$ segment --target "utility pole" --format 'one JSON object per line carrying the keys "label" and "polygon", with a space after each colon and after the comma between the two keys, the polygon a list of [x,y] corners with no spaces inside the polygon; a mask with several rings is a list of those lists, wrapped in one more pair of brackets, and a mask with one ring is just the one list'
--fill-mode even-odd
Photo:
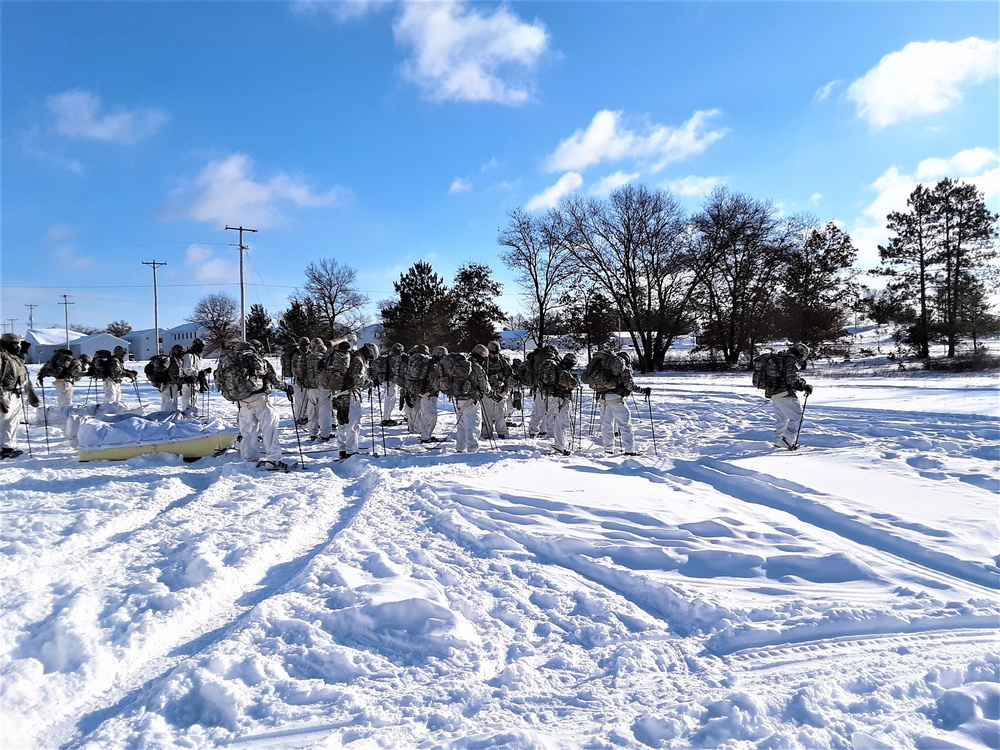
{"label": "utility pole", "polygon": [[158,262],[154,260],[149,262],[142,261],[142,264],[152,267],[153,279],[154,303],[154,327],[155,347],[157,355],[161,354],[160,341],[160,331],[158,323],[158,296],[156,274],[157,267],[167,265],[167,262]]}
{"label": "utility pole", "polygon": [[63,302],[57,303],[64,306],[65,324],[65,332],[66,348],[69,348],[69,340],[68,317],[68,306],[76,302],[68,302],[68,294],[62,294]]}
{"label": "utility pole", "polygon": [[241,308],[241,336],[244,341],[246,338],[246,324],[245,301],[244,272],[243,251],[249,249],[249,246],[244,245],[243,238],[243,232],[256,232],[259,230],[245,228],[241,226],[237,227],[231,227],[227,225],[225,230],[239,230],[240,268],[240,286]]}
{"label": "utility pole", "polygon": [[25,304],[26,307],[29,308],[29,313],[28,326],[29,330],[33,328],[33,309],[39,305],[35,304]]}

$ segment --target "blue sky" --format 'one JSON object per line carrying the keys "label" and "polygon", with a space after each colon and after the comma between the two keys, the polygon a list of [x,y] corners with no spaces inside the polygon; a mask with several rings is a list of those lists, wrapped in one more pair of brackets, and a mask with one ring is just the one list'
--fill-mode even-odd
{"label": "blue sky", "polygon": [[787,213],[806,212],[848,230],[869,266],[876,258],[888,211],[901,209],[915,184],[956,176],[976,182],[997,211],[1000,182],[998,151],[998,3],[945,2],[513,2],[509,3],[13,2],[0,2],[2,33],[2,323],[24,333],[31,303],[36,327],[63,325],[62,294],[69,294],[71,322],[99,327],[123,318],[138,329],[153,326],[152,271],[143,261],[167,262],[158,271],[160,326],[181,324],[202,296],[222,290],[239,299],[237,235],[224,226],[252,227],[245,271],[247,300],[280,314],[311,261],[330,257],[353,267],[373,306],[392,295],[392,282],[415,261],[425,259],[450,283],[458,267],[470,261],[487,263],[506,287],[502,305],[510,314],[522,307],[516,288],[498,258],[497,233],[515,207],[543,210],[569,191],[600,196],[628,180],[670,189],[693,214],[714,184],[772,201]]}

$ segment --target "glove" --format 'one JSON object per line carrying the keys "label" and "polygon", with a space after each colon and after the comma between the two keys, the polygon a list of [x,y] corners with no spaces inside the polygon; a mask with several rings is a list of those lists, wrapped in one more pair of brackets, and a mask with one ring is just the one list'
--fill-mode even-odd
{"label": "glove", "polygon": [[43,384],[44,377],[40,375],[36,378],[36,382],[40,387],[44,387]]}
{"label": "glove", "polygon": [[640,390],[648,398],[651,394],[651,389],[650,387],[646,387]]}
{"label": "glove", "polygon": [[809,384],[805,384],[803,389],[806,394],[808,395],[812,395],[813,391],[813,386]]}
{"label": "glove", "polygon": [[201,372],[206,375],[210,374],[212,373],[212,369],[213,368],[209,367],[208,368],[204,368]]}
{"label": "glove", "polygon": [[38,397],[33,390],[28,389],[27,394],[27,400],[29,405],[34,408],[38,408],[40,404]]}
{"label": "glove", "polygon": [[286,395],[290,399],[288,400],[293,400],[293,396],[294,390],[293,386],[289,384],[285,384],[282,389]]}

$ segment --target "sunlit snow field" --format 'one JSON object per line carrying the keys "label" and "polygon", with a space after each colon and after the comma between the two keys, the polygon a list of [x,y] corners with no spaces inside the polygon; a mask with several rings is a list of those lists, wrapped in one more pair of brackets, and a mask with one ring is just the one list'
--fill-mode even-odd
{"label": "sunlit snow field", "polygon": [[[840,365],[819,365],[805,374],[817,389],[808,404],[798,453],[770,448],[771,409],[744,373],[638,375],[653,397],[631,403],[644,456],[607,458],[599,443],[589,395],[582,400],[574,455],[553,457],[549,441],[525,437],[517,411],[510,437],[473,455],[453,453],[453,440],[426,452],[400,427],[365,429],[365,446],[381,454],[340,461],[308,444],[299,449],[285,396],[278,395],[287,461],[303,459],[306,468],[276,475],[247,466],[235,452],[190,463],[165,453],[118,462],[79,463],[58,426],[30,428],[32,455],[1,462],[0,596],[3,747],[507,748],[696,747],[767,748],[1000,747],[999,512],[1000,391],[996,374],[947,376],[921,372],[871,378]],[[448,436],[455,418],[443,398],[437,435]],[[211,414],[231,418],[233,409],[213,393]],[[156,403],[150,385],[125,399]]]}

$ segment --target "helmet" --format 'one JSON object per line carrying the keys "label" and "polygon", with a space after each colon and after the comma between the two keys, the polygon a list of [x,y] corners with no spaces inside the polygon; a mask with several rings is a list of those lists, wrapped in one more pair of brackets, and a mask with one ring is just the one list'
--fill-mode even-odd
{"label": "helmet", "polygon": [[309,347],[310,343],[310,339],[307,337],[300,337],[298,340],[298,346],[304,348]]}
{"label": "helmet", "polygon": [[255,350],[259,352],[263,351],[263,343],[258,340],[254,339],[249,342]]}
{"label": "helmet", "polygon": [[567,364],[572,365],[576,363],[577,359],[576,354],[572,352],[567,352],[563,357],[563,362]]}
{"label": "helmet", "polygon": [[789,352],[799,360],[804,361],[809,357],[810,353],[809,347],[801,343],[796,343],[789,348]]}
{"label": "helmet", "polygon": [[558,356],[558,349],[553,345],[550,344],[543,347],[543,351],[551,356]]}
{"label": "helmet", "polygon": [[377,345],[373,343],[365,343],[359,350],[362,355],[366,357],[369,361],[373,361],[374,359],[378,358],[380,353]]}
{"label": "helmet", "polygon": [[20,351],[21,338],[18,334],[9,332],[0,335],[0,347],[9,352],[15,354]]}
{"label": "helmet", "polygon": [[173,355],[184,355],[184,347],[180,344],[176,344],[171,347],[170,354]]}
{"label": "helmet", "polygon": [[411,349],[411,353],[427,354],[428,355],[430,354],[430,350],[427,345],[423,344],[415,344]]}
{"label": "helmet", "polygon": [[472,350],[472,354],[484,359],[488,357],[489,353],[489,349],[482,344],[476,344]]}
{"label": "helmet", "polygon": [[114,348],[113,353],[116,355],[125,355],[127,352],[126,348],[120,345],[119,345]]}
{"label": "helmet", "polygon": [[443,357],[448,355],[448,349],[442,345],[437,345],[431,352],[431,356],[437,359],[443,358]]}
{"label": "helmet", "polygon": [[252,345],[248,342],[244,340],[235,340],[232,345],[233,350],[238,351],[244,351],[253,349]]}
{"label": "helmet", "polygon": [[397,342],[391,346],[391,351],[398,354],[403,352],[404,348],[402,344]]}
{"label": "helmet", "polygon": [[498,354],[500,351],[500,346],[498,342],[494,341],[490,341],[487,345],[488,352],[491,353]]}
{"label": "helmet", "polygon": [[79,358],[81,362],[85,364],[89,364],[91,361],[91,356],[85,353],[82,353]]}
{"label": "helmet", "polygon": [[205,349],[205,343],[203,339],[199,338],[195,338],[192,342],[191,348],[199,351]]}
{"label": "helmet", "polygon": [[322,339],[318,337],[316,337],[311,340],[311,347],[312,351],[321,352],[326,351],[326,346]]}

